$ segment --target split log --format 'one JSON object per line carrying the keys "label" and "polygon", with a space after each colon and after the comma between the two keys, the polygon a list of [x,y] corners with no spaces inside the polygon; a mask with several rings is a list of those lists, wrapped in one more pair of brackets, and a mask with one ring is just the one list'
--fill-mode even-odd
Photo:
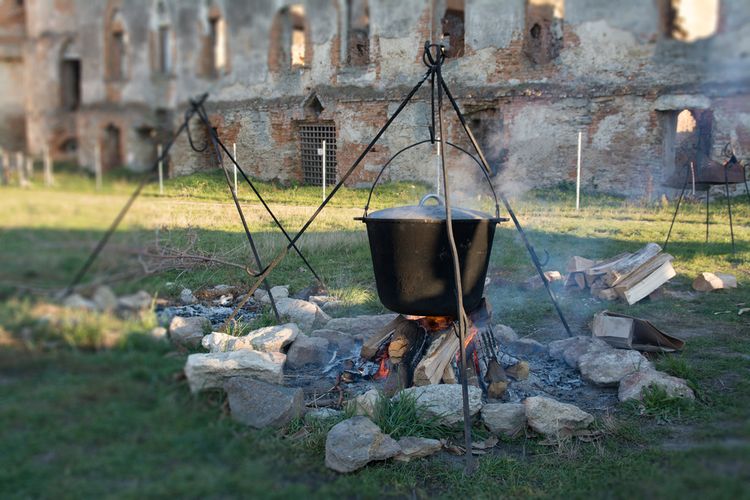
{"label": "split log", "polygon": [[649,243],[629,257],[620,261],[615,264],[608,270],[603,278],[604,285],[613,286],[620,282],[625,278],[661,252],[661,246],[655,243]]}
{"label": "split log", "polygon": [[424,330],[414,322],[406,321],[398,325],[395,329],[388,346],[388,352],[390,360],[394,364],[400,364],[404,358],[412,347],[417,343],[418,337],[425,334]]}
{"label": "split log", "polygon": [[666,262],[671,262],[675,258],[671,255],[666,253],[661,253],[648,261],[635,271],[629,275],[614,287],[616,291],[620,294],[627,290],[632,288],[642,281]]}
{"label": "split log", "polygon": [[729,274],[705,272],[696,277],[692,284],[692,288],[697,291],[708,292],[719,289],[728,288],[737,288],[737,281],[735,276]]}
{"label": "split log", "polygon": [[409,321],[400,315],[365,341],[362,347],[360,356],[364,359],[372,359],[383,345],[386,342],[391,338],[397,328],[407,322]]}
{"label": "split log", "polygon": [[457,384],[460,382],[456,374],[456,370],[453,362],[451,362],[446,365],[444,372],[442,376],[442,383],[447,384]]}
{"label": "split log", "polygon": [[567,261],[566,265],[566,269],[569,273],[573,273],[582,272],[589,269],[595,265],[595,261],[585,258],[578,256],[573,256]]}
{"label": "split log", "polygon": [[609,259],[603,261],[597,262],[597,264],[583,271],[587,277],[599,275],[604,274],[614,267],[619,262],[632,256],[632,253],[625,252],[617,255]]}
{"label": "split log", "polygon": [[664,284],[677,274],[669,261],[665,261],[659,268],[655,270],[644,279],[633,286],[628,288],[620,288],[616,287],[617,293],[631,305],[636,303]]}
{"label": "split log", "polygon": [[440,333],[433,335],[434,337],[425,354],[418,364],[414,372],[413,379],[414,385],[419,386],[439,383],[445,371],[446,366],[448,365],[456,354],[459,348],[459,339],[454,333],[452,327]]}

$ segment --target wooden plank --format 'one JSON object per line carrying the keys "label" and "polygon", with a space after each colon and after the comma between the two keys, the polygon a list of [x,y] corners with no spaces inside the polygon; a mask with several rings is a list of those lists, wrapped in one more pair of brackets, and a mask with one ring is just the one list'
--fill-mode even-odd
{"label": "wooden plank", "polygon": [[666,262],[670,262],[674,259],[672,255],[665,253],[661,253],[645,263],[639,268],[624,279],[614,287],[619,293],[623,292],[633,287],[652,273]]}
{"label": "wooden plank", "polygon": [[625,259],[630,257],[632,253],[625,252],[617,255],[609,259],[602,261],[596,263],[596,265],[589,268],[584,271],[587,277],[592,276],[603,274],[610,270],[614,266],[619,262]]}
{"label": "wooden plank", "polygon": [[661,247],[655,243],[649,243],[637,252],[628,258],[620,261],[614,265],[606,273],[603,279],[605,285],[609,286],[613,286],[622,281],[628,275],[636,270],[661,252]]}
{"label": "wooden plank", "polygon": [[621,296],[631,305],[636,303],[664,284],[677,274],[671,264],[671,262],[667,261],[651,274],[637,284],[623,292]]}

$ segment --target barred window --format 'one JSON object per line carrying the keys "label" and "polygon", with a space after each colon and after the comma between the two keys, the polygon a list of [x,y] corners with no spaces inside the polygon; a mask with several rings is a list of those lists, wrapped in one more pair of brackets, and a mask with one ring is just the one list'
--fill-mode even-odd
{"label": "barred window", "polygon": [[326,177],[326,185],[335,185],[337,181],[336,138],[336,129],[334,123],[300,125],[301,165],[305,184],[319,186],[323,185],[323,156],[319,154],[323,147],[323,141],[325,141]]}

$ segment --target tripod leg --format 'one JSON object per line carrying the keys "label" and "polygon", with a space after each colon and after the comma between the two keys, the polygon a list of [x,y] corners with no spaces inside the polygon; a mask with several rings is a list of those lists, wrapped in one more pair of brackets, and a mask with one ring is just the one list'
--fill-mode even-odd
{"label": "tripod leg", "polygon": [[731,199],[729,191],[728,175],[726,167],[724,170],[725,182],[725,193],[728,211],[730,230],[732,249],[732,253],[734,257],[735,254],[735,244],[733,228],[733,223],[731,205]]}
{"label": "tripod leg", "polygon": [[669,230],[663,245],[663,250],[666,251],[671,234],[678,212],[688,183],[689,177],[689,169],[687,175],[677,202],[675,211],[673,215]]}
{"label": "tripod leg", "polygon": [[710,213],[710,184],[706,190],[706,222],[705,243],[707,244],[709,240],[709,229],[710,221],[709,217]]}

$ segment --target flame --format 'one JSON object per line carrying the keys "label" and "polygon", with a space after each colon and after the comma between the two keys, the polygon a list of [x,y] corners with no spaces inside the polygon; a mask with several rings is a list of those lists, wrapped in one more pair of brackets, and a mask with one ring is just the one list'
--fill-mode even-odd
{"label": "flame", "polygon": [[373,379],[377,380],[381,380],[386,378],[390,374],[390,369],[388,365],[388,355],[382,357],[380,361],[380,365],[378,371],[373,375]]}
{"label": "flame", "polygon": [[418,320],[422,327],[428,332],[445,330],[450,327],[453,322],[453,318],[449,316],[426,316],[422,317],[419,317]]}
{"label": "flame", "polygon": [[469,329],[469,333],[466,337],[464,343],[464,349],[468,348],[468,347],[478,333],[478,329],[472,324]]}

